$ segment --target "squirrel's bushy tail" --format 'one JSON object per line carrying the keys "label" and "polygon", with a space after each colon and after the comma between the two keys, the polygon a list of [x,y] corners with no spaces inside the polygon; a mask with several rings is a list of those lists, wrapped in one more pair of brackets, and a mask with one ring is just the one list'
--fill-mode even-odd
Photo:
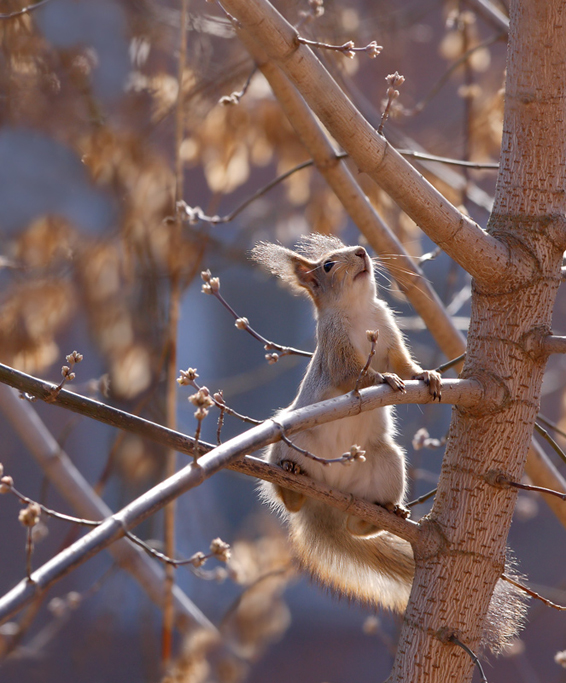
{"label": "squirrel's bushy tail", "polygon": [[[309,498],[299,512],[289,515],[291,541],[300,563],[316,581],[335,590],[340,594],[366,603],[400,612],[405,610],[409,597],[414,575],[414,562],[412,549],[409,543],[387,532],[368,538],[353,536],[347,528],[345,514],[318,501]],[[523,627],[527,607],[525,593],[501,578],[495,588],[483,632],[482,646],[497,655],[515,638]],[[505,574],[517,581],[523,578],[515,571],[513,558],[508,556]]]}
{"label": "squirrel's bushy tail", "polygon": [[[526,619],[528,597],[524,591],[503,579],[499,579],[491,599],[482,637],[482,646],[487,648],[494,654],[500,654],[522,630]],[[505,575],[517,582],[523,583],[525,579],[516,569],[516,561],[508,549],[505,570]]]}
{"label": "squirrel's bushy tail", "polygon": [[292,544],[300,562],[315,580],[334,589],[339,593],[366,603],[391,609],[395,611],[403,611],[407,605],[414,573],[413,553],[409,543],[387,532],[368,538],[353,536],[346,527],[346,514],[319,502],[311,499],[306,501],[301,510],[289,517]]}

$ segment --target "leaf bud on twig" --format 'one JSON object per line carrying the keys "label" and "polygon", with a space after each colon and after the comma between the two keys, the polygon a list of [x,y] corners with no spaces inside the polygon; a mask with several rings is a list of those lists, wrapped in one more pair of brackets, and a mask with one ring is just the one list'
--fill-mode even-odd
{"label": "leaf bud on twig", "polygon": [[13,478],[10,476],[4,476],[0,478],[0,494],[4,494],[10,492],[13,486]]}
{"label": "leaf bud on twig", "polygon": [[219,538],[215,538],[211,543],[210,547],[210,551],[215,557],[221,561],[226,562],[230,559],[231,555],[230,545]]}
{"label": "leaf bud on twig", "polygon": [[41,514],[41,509],[38,503],[31,502],[27,507],[23,509],[19,512],[18,519],[23,526],[28,527],[32,527],[39,523]]}
{"label": "leaf bud on twig", "polygon": [[240,330],[245,330],[249,325],[249,320],[245,317],[239,317],[241,318],[237,318],[235,322],[235,326]]}
{"label": "leaf bud on twig", "polygon": [[180,386],[184,386],[191,385],[198,376],[199,376],[195,368],[189,368],[185,371],[180,369],[180,377],[177,378],[177,382]]}

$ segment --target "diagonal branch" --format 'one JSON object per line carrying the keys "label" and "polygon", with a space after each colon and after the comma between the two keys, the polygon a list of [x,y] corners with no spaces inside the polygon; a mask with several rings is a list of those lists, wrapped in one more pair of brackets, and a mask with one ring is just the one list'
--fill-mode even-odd
{"label": "diagonal branch", "polygon": [[[106,504],[95,492],[59,445],[31,405],[27,402],[20,399],[8,386],[0,385],[0,409],[18,434],[48,478],[73,509],[86,519],[101,520],[111,515],[111,511]],[[124,539],[110,547],[109,551],[120,566],[137,580],[152,601],[160,607],[163,603],[164,570]],[[214,627],[179,587],[175,586],[173,590],[175,605],[177,626],[181,629],[195,623],[204,628],[214,631]]]}
{"label": "diagonal branch", "polygon": [[506,246],[480,228],[477,224],[454,207],[380,136],[359,112],[309,48],[299,43],[296,30],[265,0],[224,0],[223,4],[237,20],[236,31],[241,34],[242,29],[254,38],[297,87],[307,103],[331,134],[350,156],[360,170],[371,176],[429,236],[474,277],[479,284],[511,278],[516,279],[530,272],[530,262],[522,256],[511,257]]}
{"label": "diagonal branch", "polygon": [[278,66],[272,61],[248,32],[241,30],[240,36],[248,50],[269,83],[286,115],[314,162],[318,170],[335,193],[352,219],[377,253],[387,257],[384,263],[398,283],[401,289],[424,320],[443,352],[449,357],[459,356],[466,341],[447,314],[438,296],[400,242],[371,204],[344,162],[340,161],[330,141],[306,103]]}
{"label": "diagonal branch", "polygon": [[[354,221],[377,253],[394,255],[390,262],[395,264],[393,275],[409,300],[424,320],[445,355],[450,358],[458,356],[465,351],[465,342],[448,317],[435,292],[428,284],[398,241],[372,207],[345,166],[340,163],[332,147],[320,129],[309,108],[281,72],[268,57],[268,52],[255,41],[256,33],[250,38],[251,33],[240,26],[237,30],[240,37],[258,64],[273,89],[293,126],[321,172],[335,192]],[[533,441],[526,466],[527,473],[536,485],[559,490],[566,490],[566,483],[537,444]],[[550,496],[543,497],[564,526],[566,526],[566,509]],[[548,337],[547,353],[563,351],[562,339]],[[425,182],[418,172],[414,171],[419,180]],[[339,97],[343,99],[345,95],[339,89]],[[315,58],[319,69],[324,70]],[[332,108],[329,102],[328,107],[332,115]],[[347,141],[341,144],[347,149]],[[378,141],[388,144],[380,137]]]}
{"label": "diagonal branch", "polygon": [[[293,434],[320,424],[385,405],[396,403],[430,403],[433,399],[424,383],[406,382],[406,393],[395,392],[388,386],[373,387],[279,415],[278,421],[268,420],[212,450],[153,488],[105,521],[32,574],[30,580],[24,580],[0,600],[0,619],[6,619],[33,600],[35,596],[91,557],[124,536],[126,532],[186,491],[199,485],[213,474],[226,467],[283,484],[293,490],[298,490],[343,510],[347,510],[409,541],[412,545],[437,543],[430,528],[423,529],[380,508],[331,489],[306,477],[296,477],[264,462],[244,455],[279,440],[283,434]],[[442,402],[470,406],[483,399],[483,387],[475,380],[447,380],[443,386]],[[57,399],[66,399],[62,390]],[[155,425],[167,435],[170,431]]]}

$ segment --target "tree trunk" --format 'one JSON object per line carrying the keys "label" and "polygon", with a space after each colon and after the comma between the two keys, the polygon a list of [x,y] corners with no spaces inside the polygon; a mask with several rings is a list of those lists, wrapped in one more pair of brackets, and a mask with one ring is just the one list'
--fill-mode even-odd
{"label": "tree trunk", "polygon": [[564,206],[566,155],[565,101],[566,65],[566,2],[559,0],[540,3],[533,0],[512,2],[508,55],[503,144],[494,208],[488,231],[514,253],[521,252],[533,261],[531,278],[474,283],[471,319],[464,376],[481,378],[491,397],[479,410],[454,409],[448,446],[430,522],[438,526],[446,537],[446,545],[436,557],[417,557],[416,575],[395,662],[392,681],[462,682],[471,679],[473,663],[462,649],[445,641],[452,634],[477,652],[492,591],[504,568],[507,537],[515,502],[515,489],[495,486],[489,472],[501,472],[516,482],[521,478],[537,412],[546,357],[538,340],[549,333],[565,243]]}

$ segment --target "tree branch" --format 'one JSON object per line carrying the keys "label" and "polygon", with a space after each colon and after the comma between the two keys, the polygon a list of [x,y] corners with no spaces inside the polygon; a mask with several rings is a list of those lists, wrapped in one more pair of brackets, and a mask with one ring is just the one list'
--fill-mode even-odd
{"label": "tree branch", "polygon": [[[44,381],[0,363],[0,382],[40,399],[121,429],[135,433],[188,455],[194,455],[194,438],[118,409],[64,389],[52,398],[53,383]],[[296,411],[291,411],[277,416],[277,422],[283,425],[287,436],[315,426],[387,405],[437,403],[428,392],[428,388],[421,381],[407,381],[405,385],[406,392],[394,392],[386,385],[370,387],[357,393],[350,393],[311,405]],[[473,406],[483,399],[483,389],[479,382],[473,379],[461,380],[443,380],[441,403]],[[199,440],[199,454],[207,453],[215,446]]]}
{"label": "tree branch", "polygon": [[566,353],[566,336],[560,336],[548,335],[544,340],[543,344],[544,346],[544,351],[548,354],[562,353]]}
{"label": "tree branch", "polygon": [[9,13],[4,13],[0,14],[0,20],[9,19],[21,16],[27,14],[40,7],[46,4],[50,0],[38,0],[38,1],[30,5]]}
{"label": "tree branch", "polygon": [[237,20],[236,30],[240,35],[243,28],[253,37],[299,89],[308,104],[332,135],[350,156],[360,170],[372,177],[431,238],[481,283],[511,277],[515,279],[530,272],[530,262],[519,257],[511,258],[506,246],[486,233],[474,222],[455,208],[382,138],[363,117],[308,47],[297,42],[297,31],[265,0],[226,0],[222,3]]}
{"label": "tree branch", "polygon": [[[94,491],[59,445],[31,405],[27,402],[20,399],[9,387],[0,384],[0,408],[30,452],[51,482],[74,510],[87,519],[101,520],[111,515],[112,511]],[[130,543],[123,540],[109,547],[109,551],[119,566],[130,573],[139,583],[153,602],[161,607],[163,603],[163,591],[164,571]],[[175,605],[177,627],[183,630],[194,623],[209,630],[216,630],[213,625],[177,585],[173,591]]]}
{"label": "tree branch", "polygon": [[[268,60],[266,51],[250,38],[250,32],[239,27],[238,34],[258,64],[274,90],[288,117],[319,169],[361,231],[378,254],[388,254],[392,266],[392,274],[412,304],[424,320],[442,350],[449,359],[465,352],[465,341],[446,313],[436,294],[395,237],[360,191],[356,182],[345,168],[336,159],[334,150],[326,138],[320,139],[320,131],[312,123],[312,113],[301,98],[282,76],[282,72]],[[533,441],[526,466],[526,472],[536,485],[559,490],[565,487],[564,480],[537,444]],[[564,526],[566,526],[566,509],[550,496],[543,497]],[[316,59],[317,73],[321,69],[330,78]],[[333,104],[325,100],[330,112]],[[337,96],[340,100],[344,95],[339,91]],[[418,178],[423,179],[418,172],[414,171]]]}
{"label": "tree branch", "polygon": [[342,203],[345,209],[377,254],[388,257],[384,263],[416,310],[426,323],[442,351],[449,357],[461,355],[465,340],[446,311],[437,294],[397,238],[374,208],[345,164],[339,161],[335,151],[326,134],[303,99],[281,70],[273,62],[248,32],[242,30],[239,35],[270,85],[286,115],[321,174]]}
{"label": "tree branch", "polygon": [[[290,435],[317,425],[385,405],[396,403],[430,403],[434,400],[422,382],[406,382],[406,393],[395,392],[388,386],[373,387],[279,415],[276,422],[268,420],[212,450],[153,488],[121,510],[108,518],[99,526],[33,573],[30,580],[24,580],[0,600],[0,619],[6,619],[34,599],[36,595],[94,555],[124,536],[126,532],[186,491],[199,485],[206,479],[225,467],[280,483],[293,490],[298,490],[341,509],[346,510],[402,537],[415,545],[422,543],[428,546],[434,542],[432,529],[427,528],[421,533],[414,523],[401,519],[378,507],[330,489],[324,485],[304,477],[290,474],[256,459],[244,458],[245,454],[254,451],[280,439],[283,433]],[[449,380],[443,383],[442,402],[471,406],[483,398],[483,389],[479,382],[472,380]],[[63,389],[56,400],[69,401]],[[170,431],[155,425],[156,430],[161,429],[168,439]],[[126,423],[132,427],[131,415]]]}

